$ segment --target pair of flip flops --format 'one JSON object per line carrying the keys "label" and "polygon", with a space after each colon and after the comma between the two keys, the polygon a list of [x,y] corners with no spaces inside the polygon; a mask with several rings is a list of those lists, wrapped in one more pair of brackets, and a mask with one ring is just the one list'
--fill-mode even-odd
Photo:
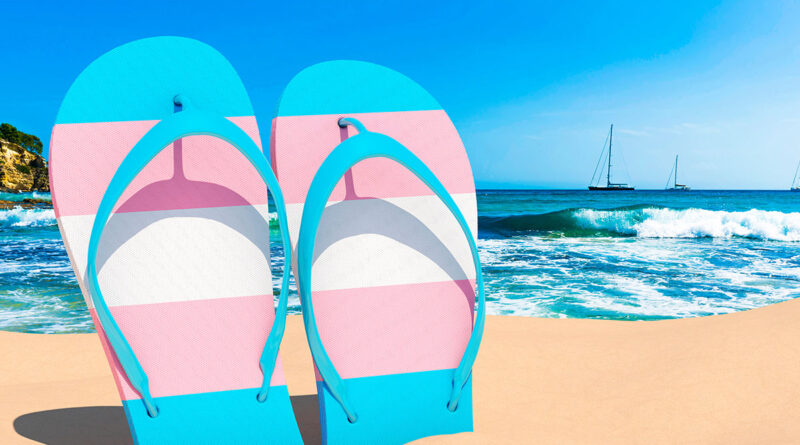
{"label": "pair of flip flops", "polygon": [[[213,48],[188,38],[160,37],[134,41],[108,52],[85,69],[70,88],[60,108],[50,143],[50,177],[54,208],[70,259],[107,354],[134,440],[138,443],[302,443],[278,354],[286,319],[291,269],[295,272],[309,346],[315,363],[323,443],[402,443],[426,436],[472,431],[471,371],[483,331],[484,303],[480,266],[475,243],[477,208],[470,164],[454,126],[434,98],[409,78],[386,68],[365,62],[339,61],[316,64],[299,73],[285,89],[271,127],[271,167],[262,153],[258,126],[246,90],[231,64]],[[279,221],[285,261],[276,306],[270,269],[270,218]],[[268,189],[272,194],[277,215],[269,213]]]}

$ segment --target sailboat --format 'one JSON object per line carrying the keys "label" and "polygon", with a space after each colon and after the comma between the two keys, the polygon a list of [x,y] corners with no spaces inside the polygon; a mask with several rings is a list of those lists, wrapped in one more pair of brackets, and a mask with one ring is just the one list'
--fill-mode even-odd
{"label": "sailboat", "polygon": [[[612,159],[611,154],[613,135],[613,124],[611,124],[608,140],[608,148],[607,167],[606,184],[605,186],[599,185],[599,181],[602,177],[602,168],[600,171],[601,175],[598,179],[598,185],[589,185],[588,188],[591,191],[627,191],[634,190],[634,187],[624,183],[613,183],[611,180],[611,175]],[[595,184],[595,179],[600,163],[603,159],[602,155],[605,151],[605,145],[601,152],[601,156],[595,169],[591,182],[591,184]]]}
{"label": "sailboat", "polygon": [[800,170],[800,162],[799,162],[795,173],[792,185],[790,189],[791,191],[796,192],[800,191],[800,183],[798,183],[798,173]]}
{"label": "sailboat", "polygon": [[[675,162],[673,169],[672,169],[668,178],[667,184],[665,187],[666,190],[677,191],[688,191],[692,189],[689,186],[677,183],[678,161],[678,155],[676,155]],[[674,179],[674,182],[672,183],[672,187],[670,187],[670,179]]]}

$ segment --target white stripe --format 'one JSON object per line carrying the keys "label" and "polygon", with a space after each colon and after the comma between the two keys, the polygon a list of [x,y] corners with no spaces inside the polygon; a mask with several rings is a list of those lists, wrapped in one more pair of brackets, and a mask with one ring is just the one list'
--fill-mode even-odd
{"label": "white stripe", "polygon": [[[107,224],[100,246],[97,261],[99,283],[106,303],[111,307],[117,306],[186,301],[256,295],[272,295],[272,285],[269,264],[269,230],[267,205],[119,213],[114,214]],[[85,277],[88,243],[95,215],[63,216],[58,221],[74,270],[88,305],[94,307],[87,297]]]}
{"label": "white stripe", "polygon": [[[316,241],[316,260],[313,267],[312,290],[329,290],[448,281],[456,279],[476,278],[471,252],[460,227],[445,205],[434,195],[424,196],[378,199],[370,199],[329,202],[323,215]],[[477,207],[475,194],[453,194],[454,200],[467,221],[473,236],[477,236]],[[287,209],[290,236],[295,249],[304,204],[290,204]]]}

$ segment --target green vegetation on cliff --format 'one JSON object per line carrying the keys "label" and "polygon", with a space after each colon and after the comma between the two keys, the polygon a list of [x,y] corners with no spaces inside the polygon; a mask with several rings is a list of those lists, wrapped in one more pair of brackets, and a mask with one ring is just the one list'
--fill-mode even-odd
{"label": "green vegetation on cliff", "polygon": [[12,144],[16,144],[29,151],[36,154],[41,155],[43,147],[41,140],[36,136],[22,132],[10,124],[6,123],[2,123],[0,126],[0,138],[4,139]]}
{"label": "green vegetation on cliff", "polygon": [[21,132],[8,123],[2,123],[0,127],[0,191],[20,192],[39,191],[49,191],[48,171],[46,162],[41,155],[42,149],[42,142],[38,137]]}

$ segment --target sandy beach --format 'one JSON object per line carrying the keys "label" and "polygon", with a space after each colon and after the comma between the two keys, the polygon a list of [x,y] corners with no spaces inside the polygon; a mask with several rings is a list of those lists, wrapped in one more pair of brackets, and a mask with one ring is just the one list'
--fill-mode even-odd
{"label": "sandy beach", "polygon": [[[475,388],[475,432],[424,439],[421,443],[796,443],[800,440],[800,322],[800,301],[795,300],[749,311],[719,316],[651,322],[632,322],[490,316],[474,374]],[[69,444],[132,443],[117,392],[96,334],[47,335],[0,332],[0,347],[4,357],[0,364],[0,442],[5,444],[28,443]],[[320,443],[312,362],[305,340],[300,316],[290,316],[282,349],[283,361],[294,408],[306,443]]]}

